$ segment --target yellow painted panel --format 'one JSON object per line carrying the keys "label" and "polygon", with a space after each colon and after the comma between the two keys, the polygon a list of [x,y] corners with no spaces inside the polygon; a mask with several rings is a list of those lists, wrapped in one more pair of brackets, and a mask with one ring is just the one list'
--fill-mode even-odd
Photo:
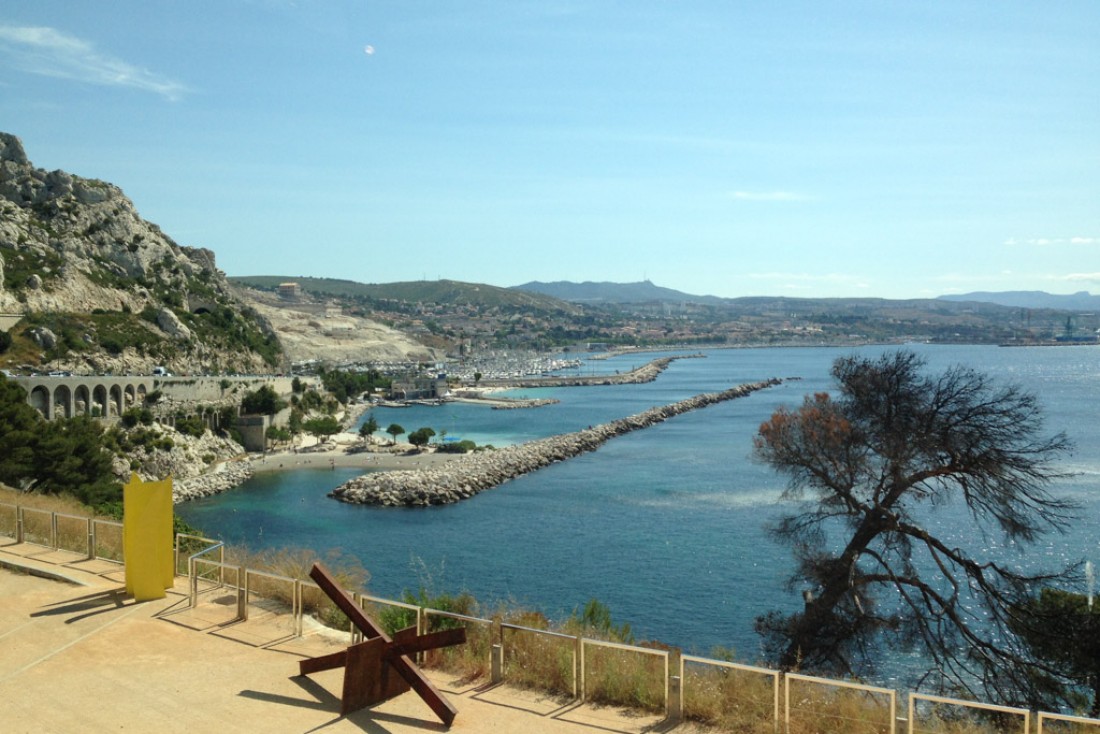
{"label": "yellow painted panel", "polygon": [[166,589],[172,587],[174,580],[172,479],[144,483],[134,474],[124,488],[123,544],[127,593],[139,601],[164,598]]}

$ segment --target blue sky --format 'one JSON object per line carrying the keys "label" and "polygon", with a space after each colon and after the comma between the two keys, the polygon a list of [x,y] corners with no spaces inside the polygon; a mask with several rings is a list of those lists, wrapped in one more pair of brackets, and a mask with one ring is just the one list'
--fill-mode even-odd
{"label": "blue sky", "polygon": [[687,292],[733,297],[746,295],[920,297],[977,290],[1100,291],[1100,2],[626,2],[226,0],[80,2],[37,0],[0,9],[0,129],[20,136],[32,162],[121,185],[143,214],[183,245],[210,248],[228,275],[266,274],[336,277],[372,283],[445,278],[511,287],[531,280],[651,281]]}

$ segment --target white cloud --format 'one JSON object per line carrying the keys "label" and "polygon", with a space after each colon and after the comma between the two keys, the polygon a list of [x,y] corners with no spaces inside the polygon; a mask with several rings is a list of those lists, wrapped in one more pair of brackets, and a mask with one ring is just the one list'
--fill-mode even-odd
{"label": "white cloud", "polygon": [[30,73],[104,86],[127,87],[155,93],[173,101],[178,100],[188,89],[180,83],[99,52],[90,43],[50,27],[21,27],[0,25],[0,52],[12,59],[16,67]]}
{"label": "white cloud", "polygon": [[1069,245],[1082,246],[1093,246],[1100,245],[1100,237],[1073,236],[1073,237],[1012,238],[1007,239],[1004,244],[1010,246],[1035,246],[1044,247]]}
{"label": "white cloud", "polygon": [[735,200],[742,201],[765,202],[790,202],[809,201],[809,197],[794,192],[780,191],[763,192],[745,191],[733,191],[731,197]]}
{"label": "white cloud", "polygon": [[1063,277],[1065,281],[1071,282],[1100,283],[1100,272],[1093,273],[1080,273],[1070,274]]}

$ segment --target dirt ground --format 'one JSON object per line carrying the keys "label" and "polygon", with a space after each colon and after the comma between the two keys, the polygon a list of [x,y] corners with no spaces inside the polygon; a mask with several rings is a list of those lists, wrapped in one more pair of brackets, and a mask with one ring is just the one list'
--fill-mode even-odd
{"label": "dirt ground", "polygon": [[[343,717],[339,712],[343,670],[328,671],[305,677],[297,676],[298,660],[341,649],[344,645],[319,635],[293,637],[288,617],[251,606],[248,622],[233,622],[235,597],[209,598],[193,611],[189,606],[185,579],[179,578],[164,600],[137,603],[125,596],[123,568],[103,561],[81,561],[70,555],[35,546],[0,542],[0,729],[9,734],[20,732],[360,732],[389,734],[448,731],[414,692],[406,693],[388,702]],[[429,677],[459,711],[450,731],[537,734],[598,734],[672,730],[660,718],[561,701],[507,687],[466,684],[432,672]],[[66,577],[67,582],[39,577],[32,571]]]}

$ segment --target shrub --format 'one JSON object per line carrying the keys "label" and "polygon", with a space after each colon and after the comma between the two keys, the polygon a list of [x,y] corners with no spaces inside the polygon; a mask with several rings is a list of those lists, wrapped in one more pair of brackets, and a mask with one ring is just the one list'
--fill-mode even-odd
{"label": "shrub", "polygon": [[125,411],[121,417],[122,424],[127,428],[133,428],[139,424],[149,427],[153,422],[153,415],[148,409],[135,407]]}
{"label": "shrub", "polygon": [[273,387],[269,385],[263,385],[256,390],[245,395],[241,402],[242,413],[256,415],[273,415],[287,407],[287,403],[278,396]]}
{"label": "shrub", "polygon": [[477,450],[478,448],[474,442],[469,440],[463,440],[461,441],[444,443],[439,445],[436,450],[441,453],[455,453],[462,454]]}
{"label": "shrub", "polygon": [[177,416],[175,428],[178,432],[198,438],[204,434],[206,429],[203,420],[198,416]]}

